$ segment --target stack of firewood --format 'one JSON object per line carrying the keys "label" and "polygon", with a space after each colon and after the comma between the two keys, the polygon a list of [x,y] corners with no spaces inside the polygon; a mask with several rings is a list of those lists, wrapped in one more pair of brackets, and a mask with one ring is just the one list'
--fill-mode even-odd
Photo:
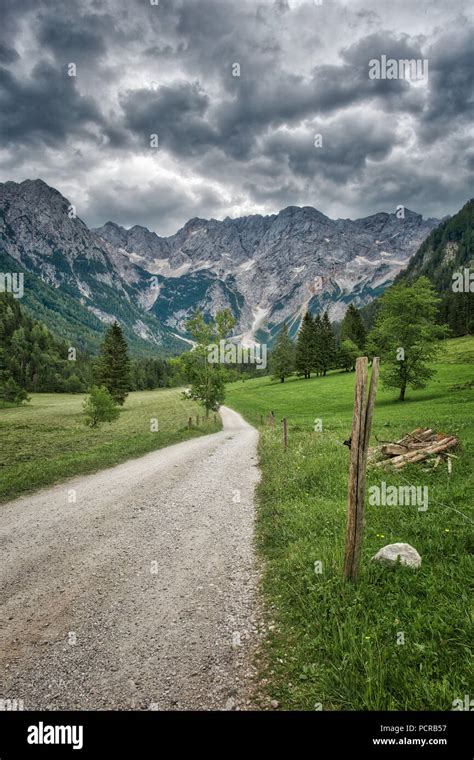
{"label": "stack of firewood", "polygon": [[431,429],[418,428],[394,443],[387,442],[370,450],[370,460],[374,467],[382,467],[390,463],[395,469],[402,469],[405,465],[423,461],[434,455],[436,456],[435,467],[439,462],[441,456],[453,456],[447,451],[458,446],[459,442],[457,438],[443,433],[437,433]]}

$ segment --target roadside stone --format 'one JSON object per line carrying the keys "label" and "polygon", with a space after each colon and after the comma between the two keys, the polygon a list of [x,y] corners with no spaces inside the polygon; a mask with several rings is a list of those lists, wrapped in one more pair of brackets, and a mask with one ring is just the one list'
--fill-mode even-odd
{"label": "roadside stone", "polygon": [[377,561],[390,565],[397,565],[399,561],[400,564],[416,568],[420,567],[422,559],[420,555],[414,547],[406,543],[394,543],[382,547],[371,559]]}

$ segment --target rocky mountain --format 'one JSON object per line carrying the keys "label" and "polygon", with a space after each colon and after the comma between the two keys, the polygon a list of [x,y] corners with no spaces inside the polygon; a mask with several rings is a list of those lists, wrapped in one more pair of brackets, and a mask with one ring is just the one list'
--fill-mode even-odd
{"label": "rocky mountain", "polygon": [[137,351],[152,347],[166,353],[181,351],[186,344],[185,322],[196,307],[210,315],[223,306],[231,307],[237,321],[236,332],[246,344],[256,339],[270,340],[284,321],[295,334],[305,310],[328,309],[332,319],[340,319],[349,303],[366,304],[391,283],[438,222],[405,209],[403,218],[383,212],[363,219],[331,219],[312,207],[290,207],[270,216],[255,215],[221,221],[193,218],[173,236],[164,238],[139,225],[126,229],[110,221],[98,230],[90,230],[76,214],[71,202],[41,180],[27,180],[21,183],[7,182],[0,185],[0,252],[3,268],[10,262],[34,276],[46,291],[40,302],[44,305],[52,291],[63,299],[62,307],[57,298],[53,309],[74,311],[83,326],[91,324],[92,331],[116,318],[122,322]]}
{"label": "rocky mountain", "polygon": [[159,285],[159,296],[150,308],[163,323],[183,335],[185,320],[197,305],[206,313],[212,313],[217,307],[231,307],[238,320],[237,331],[248,343],[256,336],[263,339],[274,333],[284,321],[289,324],[291,332],[296,332],[306,308],[315,311],[327,308],[333,321],[342,318],[348,304],[364,305],[391,283],[439,220],[425,219],[406,208],[402,219],[395,214],[379,213],[366,218],[333,220],[311,207],[292,207],[270,216],[257,215],[220,221],[194,218],[173,236],[162,238],[143,227],[135,226],[127,230],[111,222],[96,230],[97,234],[129,256],[131,262],[156,275]]}
{"label": "rocky mountain", "polygon": [[[40,180],[27,180],[21,183],[10,182],[0,183],[0,251],[2,271],[23,271],[29,274],[25,287],[25,303],[54,330],[60,325],[59,333],[86,348],[94,348],[100,339],[104,325],[117,319],[123,324],[128,337],[137,350],[144,351],[151,346],[159,347],[167,352],[183,349],[185,343],[173,337],[169,330],[161,328],[157,319],[148,313],[150,276],[142,268],[135,266],[128,256],[89,229],[75,213],[74,206],[56,190]],[[77,324],[61,325],[65,310],[73,314]],[[92,331],[93,341],[87,339],[87,331]]]}

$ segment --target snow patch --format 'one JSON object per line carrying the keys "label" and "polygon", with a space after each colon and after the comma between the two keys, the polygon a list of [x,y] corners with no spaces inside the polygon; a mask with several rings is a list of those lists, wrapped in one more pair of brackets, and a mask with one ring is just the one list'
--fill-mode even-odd
{"label": "snow patch", "polygon": [[258,344],[258,343],[255,339],[255,334],[264,322],[270,310],[269,308],[263,308],[259,306],[252,310],[252,323],[248,331],[239,336],[240,342],[243,347],[249,348]]}
{"label": "snow patch", "polygon": [[197,344],[195,341],[188,339],[178,334],[173,332],[172,335],[178,339],[190,345],[194,348]]}
{"label": "snow patch", "polygon": [[249,271],[256,264],[255,260],[250,259],[246,261],[239,265],[239,269],[243,271]]}

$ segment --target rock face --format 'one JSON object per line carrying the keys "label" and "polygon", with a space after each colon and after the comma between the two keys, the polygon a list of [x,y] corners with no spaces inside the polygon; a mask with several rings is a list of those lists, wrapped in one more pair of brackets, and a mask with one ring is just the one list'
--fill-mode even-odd
{"label": "rock face", "polygon": [[[136,266],[128,255],[124,255],[120,249],[92,232],[76,214],[73,205],[57,191],[40,180],[27,180],[21,183],[10,182],[0,183],[0,254],[8,259],[2,262],[2,267],[20,267],[37,276],[47,285],[62,292],[77,305],[107,325],[117,319],[125,326],[128,337],[164,349],[183,349],[186,344],[171,337],[168,330],[161,327],[157,318],[148,313],[149,306],[155,299],[158,292],[150,287],[150,275],[140,267]],[[55,331],[56,324],[48,324]]]}
{"label": "rock face", "polygon": [[333,220],[311,207],[289,207],[271,216],[256,215],[222,221],[193,218],[173,236],[164,238],[139,225],[126,229],[110,221],[98,230],[91,230],[75,215],[71,202],[41,180],[27,180],[21,183],[0,183],[0,250],[55,289],[59,288],[104,322],[117,318],[141,339],[165,348],[185,346],[179,336],[186,338],[185,322],[197,307],[210,316],[219,308],[230,307],[238,323],[235,332],[247,345],[256,338],[270,341],[285,321],[294,336],[306,309],[316,312],[328,308],[331,319],[341,319],[349,303],[364,305],[385,289],[438,222],[405,209],[404,219],[384,212],[359,220]]}
{"label": "rock face", "polygon": [[[153,308],[157,316],[180,332],[184,330],[184,322],[196,305],[208,314],[213,309],[226,306],[232,309],[237,319],[237,332],[249,340],[271,336],[285,320],[289,325],[291,334],[295,334],[306,309],[317,311],[328,308],[332,320],[341,319],[349,303],[364,305],[382,292],[394,279],[429,233],[439,222],[434,219],[424,220],[421,216],[406,209],[403,220],[393,214],[381,213],[359,220],[342,219],[333,220],[311,207],[288,207],[278,214],[264,217],[258,215],[220,221],[192,219],[172,237],[162,238],[142,227],[133,227],[128,231],[110,222],[95,232],[120,248],[136,263],[160,279],[160,297]],[[183,294],[187,294],[191,303],[183,302]]]}
{"label": "rock face", "polygon": [[417,551],[410,545],[406,543],[394,543],[381,548],[371,559],[390,565],[397,565],[399,561],[401,564],[416,568],[421,567],[421,557]]}

